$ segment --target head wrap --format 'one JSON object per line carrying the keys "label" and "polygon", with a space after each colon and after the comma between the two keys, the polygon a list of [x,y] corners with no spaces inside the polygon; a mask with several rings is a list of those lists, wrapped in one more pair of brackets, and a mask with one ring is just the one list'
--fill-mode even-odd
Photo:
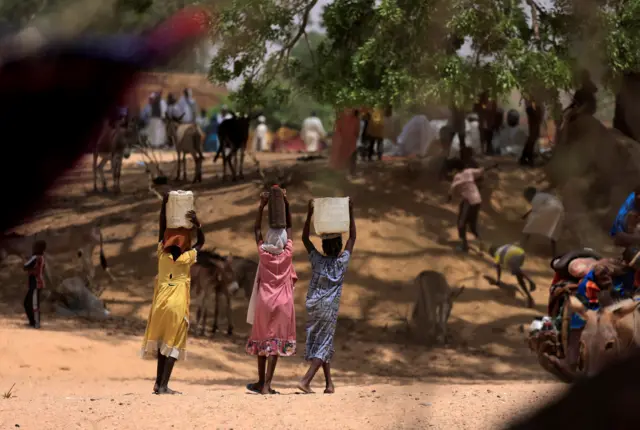
{"label": "head wrap", "polygon": [[271,254],[278,255],[282,253],[287,242],[288,237],[287,236],[286,230],[281,228],[279,229],[270,228],[267,232],[261,248],[265,251]]}

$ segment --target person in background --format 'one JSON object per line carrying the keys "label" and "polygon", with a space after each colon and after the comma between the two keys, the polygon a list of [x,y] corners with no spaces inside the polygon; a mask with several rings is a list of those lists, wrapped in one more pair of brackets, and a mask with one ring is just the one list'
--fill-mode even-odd
{"label": "person in background", "polygon": [[168,93],[166,100],[166,112],[165,117],[174,119],[183,118],[184,113],[181,109],[176,100],[174,95],[172,93]]}
{"label": "person in background", "polygon": [[634,190],[627,198],[619,210],[612,227],[610,231],[610,235],[613,239],[615,245],[621,247],[640,246],[640,233],[634,229],[630,229],[627,227],[629,223],[629,216],[640,211],[640,184],[634,188]]}
{"label": "person in background", "polygon": [[185,88],[181,97],[177,103],[181,113],[184,113],[182,120],[183,123],[196,123],[198,108],[195,100],[193,97],[191,88]]}
{"label": "person in background", "polygon": [[391,105],[388,105],[385,109],[384,117],[383,121],[384,135],[384,139],[388,139],[393,145],[397,144],[398,131],[397,122],[397,117],[393,113],[393,109]]}
{"label": "person in background", "polygon": [[454,176],[448,195],[448,203],[452,200],[454,193],[458,193],[462,199],[459,206],[457,226],[459,237],[462,243],[456,249],[462,252],[468,252],[469,248],[466,236],[467,227],[475,237],[480,241],[480,236],[477,230],[477,223],[482,200],[476,181],[481,178],[485,172],[485,168],[476,168],[472,158],[467,153],[468,148],[461,148],[465,154],[462,159],[465,164],[465,168]]}
{"label": "person in background", "polygon": [[557,241],[561,233],[564,216],[564,208],[562,202],[557,198],[551,194],[540,192],[535,187],[529,187],[524,190],[524,196],[527,201],[531,203],[532,207],[530,211],[523,215],[522,219],[527,219],[527,222],[523,229],[524,237],[522,241],[522,246],[525,246],[531,234],[535,234],[543,236],[550,240],[552,257],[556,257],[556,251]]}
{"label": "person in background", "polygon": [[[526,255],[524,250],[519,246],[511,244],[499,246],[490,246],[489,253],[494,260],[496,271],[496,285],[500,285],[501,279],[502,269],[508,269],[516,278],[520,287],[527,298],[527,306],[531,309],[534,305],[534,301],[530,293],[536,290],[536,284],[523,272],[522,267],[524,264]],[[529,289],[526,288],[525,279],[529,284]]]}
{"label": "person in background", "polygon": [[528,130],[529,134],[520,158],[519,163],[524,166],[534,167],[535,146],[540,136],[540,130],[544,117],[544,106],[531,97],[530,97],[525,100],[526,111],[528,122]]}
{"label": "person in background", "polygon": [[271,386],[279,356],[293,356],[296,352],[296,325],[293,292],[298,278],[293,265],[293,247],[289,203],[285,194],[286,229],[278,229],[270,228],[263,240],[261,227],[264,208],[268,205],[269,193],[262,193],[254,228],[259,257],[259,263],[247,317],[247,321],[253,325],[246,346],[246,353],[257,356],[258,382],[246,385],[248,391],[264,394],[278,394]]}
{"label": "person in background", "polygon": [[218,124],[216,115],[212,115],[205,129],[203,129],[205,135],[204,152],[217,152],[218,148],[218,138],[217,133],[219,124]]}
{"label": "person in background", "polygon": [[384,132],[384,116],[382,110],[379,108],[375,108],[372,114],[369,115],[366,128],[364,131],[364,140],[368,147],[367,155],[368,161],[371,161],[375,150],[378,160],[382,160]]}
{"label": "person in background", "polygon": [[321,148],[321,142],[327,136],[321,120],[317,116],[315,112],[312,112],[310,116],[304,120],[302,125],[301,136],[305,144],[307,152],[318,152]]}
{"label": "person in background", "polygon": [[266,124],[266,118],[262,115],[258,117],[258,124],[256,127],[253,139],[253,149],[255,152],[259,152],[267,150],[267,142],[268,128]]}
{"label": "person in background", "polygon": [[488,94],[485,90],[480,96],[478,103],[474,107],[474,111],[478,116],[481,142],[481,146],[486,155],[494,155],[494,150],[492,145],[493,139],[493,134],[495,130],[495,123],[497,106],[494,100],[490,100]]}
{"label": "person in background", "polygon": [[450,119],[450,124],[455,136],[457,134],[459,141],[460,154],[462,154],[462,150],[466,145],[465,136],[466,138],[466,117],[465,110],[459,107],[453,102],[450,107],[451,116]]}
{"label": "person in background", "polygon": [[153,392],[157,394],[181,394],[169,388],[168,385],[175,362],[185,358],[189,320],[190,286],[191,278],[190,269],[197,260],[197,254],[204,244],[205,237],[195,211],[191,211],[186,215],[197,233],[197,243],[191,248],[191,228],[167,228],[166,216],[168,199],[168,193],[163,196],[159,222],[159,240],[157,248],[158,272],[155,283],[153,298],[140,355],[144,358],[152,357],[157,358],[157,372]]}
{"label": "person in background", "polygon": [[305,360],[311,363],[309,368],[297,387],[304,393],[313,393],[311,382],[321,366],[325,377],[325,394],[331,394],[335,392],[335,388],[331,376],[330,362],[334,354],[334,339],[342,290],[345,276],[353,251],[356,239],[356,228],[353,210],[353,202],[349,198],[349,214],[350,218],[349,237],[343,252],[341,234],[326,236],[322,238],[323,255],[318,252],[309,238],[311,218],[314,210],[313,200],[309,201],[307,218],[302,233],[302,241],[309,255],[312,273],[306,300],[306,307],[308,318],[306,333],[306,341]]}
{"label": "person in background", "polygon": [[200,129],[204,131],[207,127],[209,124],[210,120],[207,116],[207,112],[205,108],[200,110],[200,114],[196,119],[196,123],[200,128]]}
{"label": "person in background", "polygon": [[24,308],[31,327],[39,329],[41,324],[40,311],[40,292],[45,286],[44,278],[45,272],[45,259],[44,254],[46,250],[46,242],[42,240],[37,240],[33,245],[31,258],[24,264],[23,268],[28,274],[28,290],[24,300]]}
{"label": "person in background", "polygon": [[216,119],[219,126],[224,120],[229,118],[231,117],[231,113],[227,105],[222,105],[220,111],[216,117]]}

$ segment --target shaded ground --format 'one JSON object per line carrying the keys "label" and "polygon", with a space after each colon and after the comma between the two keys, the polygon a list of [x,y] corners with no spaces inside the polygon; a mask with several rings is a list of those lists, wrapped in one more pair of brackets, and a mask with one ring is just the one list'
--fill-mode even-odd
{"label": "shaded ground", "polygon": [[[148,191],[146,177],[133,156],[123,168],[122,196],[92,194],[92,175],[88,161],[66,176],[52,194],[47,208],[16,230],[24,234],[101,223],[106,241],[105,249],[113,274],[119,279],[115,284],[99,273],[99,283],[107,288],[102,296],[115,318],[107,323],[71,321],[44,314],[44,327],[39,333],[23,327],[21,305],[25,281],[18,259],[10,260],[0,275],[0,349],[12,352],[0,371],[0,393],[16,382],[17,399],[0,400],[0,427],[21,423],[21,428],[60,428],[61,422],[82,428],[163,428],[187,424],[186,428],[255,428],[254,422],[272,419],[283,427],[326,427],[327,420],[342,428],[353,428],[367,418],[372,428],[493,428],[489,415],[500,421],[537,398],[548,398],[553,386],[526,347],[521,327],[546,310],[546,288],[551,279],[548,267],[548,243],[532,241],[526,269],[540,287],[534,294],[536,309],[525,309],[523,296],[511,284],[498,289],[483,277],[494,276],[489,257],[477,251],[461,257],[453,252],[457,204],[444,204],[448,184],[438,184],[426,174],[409,175],[403,161],[364,165],[362,174],[351,182],[329,171],[323,161],[299,164],[288,194],[292,202],[296,269],[300,278],[295,294],[298,328],[298,357],[280,361],[275,385],[289,395],[306,367],[300,358],[304,348],[304,302],[310,270],[300,236],[309,197],[348,195],[354,197],[359,236],[344,287],[336,341],[335,378],[340,394],[317,401],[314,396],[255,397],[244,394],[243,386],[254,379],[254,361],[243,353],[249,327],[245,322],[247,300],[238,296],[234,303],[235,336],[190,340],[188,360],[176,366],[174,388],[187,392],[187,397],[167,399],[148,395],[155,364],[136,358],[152,298],[159,201]],[[197,210],[206,232],[207,247],[217,247],[220,252],[256,258],[252,232],[259,189],[249,181],[257,177],[251,166],[245,183],[221,183],[208,155],[204,165],[204,183],[191,187],[197,194]],[[450,321],[453,338],[450,345],[430,349],[412,342],[409,319],[416,294],[412,281],[419,272],[430,269],[443,271],[451,284],[467,286],[455,305]],[[520,192],[540,176],[538,171],[521,172],[511,161],[505,161],[493,180],[495,192],[486,194],[480,230],[486,241],[501,244],[517,240],[523,224],[519,217],[528,210]],[[73,247],[51,244],[56,256],[55,276],[73,273]],[[262,165],[294,164],[295,156],[265,154],[260,157]],[[345,412],[328,417],[322,413],[324,406],[340,406]],[[43,414],[31,416],[26,412],[36,404],[45,406]],[[176,414],[180,407],[188,408],[190,414]],[[515,282],[508,274],[503,279],[507,284]],[[505,398],[492,394],[505,389]]]}

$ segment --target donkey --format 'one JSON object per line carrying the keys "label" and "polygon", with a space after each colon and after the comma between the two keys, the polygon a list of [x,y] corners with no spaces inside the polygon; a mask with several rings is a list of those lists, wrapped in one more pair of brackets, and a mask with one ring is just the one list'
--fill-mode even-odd
{"label": "donkey", "polygon": [[586,321],[585,326],[580,336],[579,353],[577,367],[577,373],[591,378],[609,364],[635,350],[640,344],[640,301],[635,298],[631,299],[625,299],[613,304],[607,305],[601,301],[601,308],[597,311],[587,309],[583,303],[573,295],[569,300],[570,309]]}
{"label": "donkey", "polygon": [[253,290],[253,286],[257,270],[258,270],[258,263],[248,259],[240,257],[233,257],[232,266],[240,289],[244,291],[245,298],[250,299]]}
{"label": "donkey", "polygon": [[231,298],[239,288],[232,265],[233,261],[233,256],[224,257],[212,251],[200,251],[198,254],[198,262],[192,266],[191,273],[192,284],[191,287],[196,297],[197,309],[196,322],[192,327],[192,331],[203,336],[205,335],[208,303],[213,293],[215,293],[215,302],[214,321],[212,329],[212,336],[218,329],[218,325],[219,303],[222,295],[226,300],[226,313],[228,324],[227,335],[233,335],[233,327],[231,309]]}
{"label": "donkey", "polygon": [[120,181],[123,158],[128,158],[131,152],[131,147],[135,145],[139,136],[138,131],[138,126],[134,120],[129,120],[126,125],[116,124],[113,126],[106,124],[94,148],[93,160],[94,191],[98,192],[97,181],[98,171],[101,177],[103,187],[102,188],[103,192],[108,192],[107,185],[104,173],[105,164],[110,161],[112,173],[114,192],[120,192]]}
{"label": "donkey", "polygon": [[451,289],[445,277],[442,273],[434,271],[423,271],[416,278],[414,282],[419,292],[419,296],[413,311],[412,318],[419,326],[417,327],[421,332],[422,337],[426,340],[430,341],[434,339],[445,342],[447,339],[447,324],[454,302],[464,290],[464,286],[455,289]]}
{"label": "donkey", "polygon": [[193,157],[195,165],[195,173],[192,183],[202,182],[202,163],[204,158],[203,151],[204,150],[203,143],[202,132],[196,124],[185,124],[179,123],[184,114],[177,117],[169,117],[165,118],[166,134],[170,144],[175,147],[177,154],[177,174],[175,180],[179,181],[182,167],[183,180],[187,182],[187,165],[186,160],[188,152]]}
{"label": "donkey", "polygon": [[0,239],[0,263],[10,255],[14,255],[26,260],[31,253],[32,245],[35,240],[44,240],[48,244],[47,255],[55,254],[57,250],[66,251],[77,245],[76,254],[81,266],[81,270],[89,283],[93,282],[95,275],[95,267],[92,260],[93,253],[98,246],[99,250],[100,265],[112,280],[116,280],[109,270],[103,247],[103,235],[99,225],[72,227],[59,233],[46,231],[37,233],[32,236],[25,236],[14,233],[5,234]]}

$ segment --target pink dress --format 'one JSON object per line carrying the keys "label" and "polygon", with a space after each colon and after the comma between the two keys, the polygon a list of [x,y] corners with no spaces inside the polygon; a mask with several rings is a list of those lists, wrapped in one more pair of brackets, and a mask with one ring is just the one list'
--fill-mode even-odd
{"label": "pink dress", "polygon": [[255,307],[255,317],[250,336],[246,346],[246,353],[253,355],[268,356],[272,355],[291,356],[296,353],[296,326],[293,296],[293,289],[297,276],[292,262],[293,252],[293,241],[288,240],[283,252],[278,255],[271,254],[261,249],[262,241],[258,243],[259,260],[258,277],[258,294]]}

